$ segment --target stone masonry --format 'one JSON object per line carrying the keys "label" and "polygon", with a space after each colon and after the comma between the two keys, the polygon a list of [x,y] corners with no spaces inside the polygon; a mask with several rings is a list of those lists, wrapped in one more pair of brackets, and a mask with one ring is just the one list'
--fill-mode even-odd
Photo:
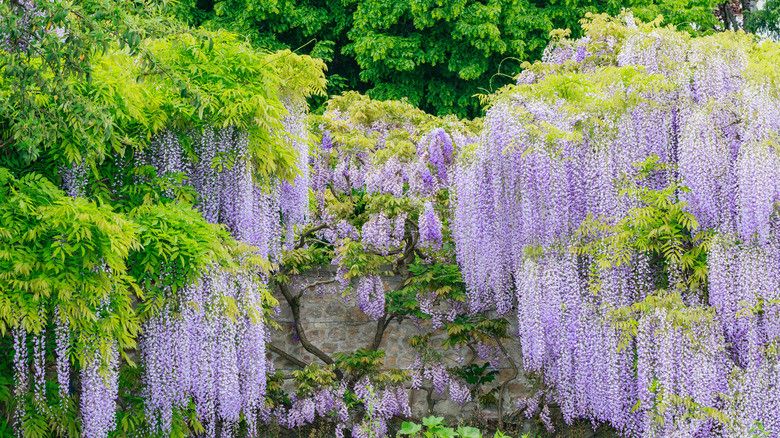
{"label": "stone masonry", "polygon": [[[338,352],[352,352],[360,348],[370,348],[376,329],[376,322],[372,320],[359,309],[356,298],[349,296],[343,299],[339,284],[329,284],[318,291],[311,287],[301,300],[301,322],[310,342],[329,355]],[[407,343],[408,338],[428,331],[417,328],[411,321],[405,320],[399,324],[395,319],[385,330],[380,348],[386,352],[385,367],[408,368],[414,360],[416,353]],[[271,337],[272,344],[307,363],[322,362],[303,348],[296,338],[291,310],[277,290],[276,296],[280,303],[280,314],[275,318],[282,330],[272,330]],[[522,361],[517,342],[513,338],[505,341],[505,345],[520,369],[520,375],[507,385],[504,408],[505,416],[515,411],[517,397],[528,397],[531,393],[531,385],[522,373]],[[449,400],[447,395],[439,396],[433,394],[434,414],[462,418],[477,416],[488,420],[497,416],[495,406],[476,412],[477,405],[473,402],[461,407]],[[333,278],[335,267],[323,266],[318,269],[309,271],[295,280],[297,284],[304,285]],[[428,416],[427,391],[411,391],[410,397],[414,417]],[[275,369],[287,374],[300,368],[272,353]],[[498,375],[493,386],[498,386],[514,373],[507,360],[502,360]],[[398,287],[401,279],[397,277],[383,277],[386,290]],[[446,366],[456,366],[456,352],[448,351],[444,358]],[[510,322],[510,335],[516,331],[513,315],[506,315]],[[433,337],[432,345],[444,338],[444,333]],[[470,359],[470,352],[464,348],[466,360]],[[476,364],[485,363],[476,358]]]}

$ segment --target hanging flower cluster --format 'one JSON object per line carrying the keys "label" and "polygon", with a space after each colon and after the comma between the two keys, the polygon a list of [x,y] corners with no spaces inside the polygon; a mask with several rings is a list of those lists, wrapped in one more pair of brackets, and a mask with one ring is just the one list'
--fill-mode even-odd
{"label": "hanging flower cluster", "polygon": [[[190,152],[186,151],[177,135],[171,131],[162,132],[138,160],[138,164],[146,164],[154,167],[158,178],[168,184],[163,186],[165,195],[175,200],[177,188],[185,184],[193,187],[198,195],[197,206],[207,221],[224,224],[236,239],[254,246],[259,255],[272,258],[277,257],[281,248],[282,226],[278,216],[281,208],[279,182],[269,181],[262,187],[255,179],[255,169],[250,155],[248,134],[229,128],[220,129],[206,128],[203,133],[193,135],[191,146],[198,160],[188,159]],[[290,226],[299,218],[293,219],[292,208],[294,202],[288,198],[285,207]],[[295,202],[306,203],[308,199],[297,197]],[[300,205],[296,211],[300,212]]]}
{"label": "hanging flower cluster", "polygon": [[[442,122],[406,105],[395,119],[393,103],[374,102],[354,92],[332,99],[328,111],[318,119],[321,142],[311,155],[311,186],[317,203],[311,219],[317,229],[315,235],[323,241],[335,245],[337,255],[332,262],[339,265],[337,276],[346,287],[351,278],[360,278],[355,288],[361,309],[376,320],[384,314],[384,293],[371,278],[378,278],[378,263],[366,272],[350,273],[349,267],[356,263],[349,242],[359,242],[361,249],[375,260],[382,257],[382,263],[392,264],[393,257],[423,254],[430,263],[436,252],[441,250],[444,239],[441,216],[434,207],[436,197],[449,188],[457,150],[474,141],[461,124],[452,123],[455,129],[447,130],[434,125]],[[352,216],[355,203],[367,204],[360,214]],[[356,110],[362,105],[376,105],[382,109]],[[366,114],[381,113],[382,117],[366,119]],[[427,118],[431,119],[429,124],[423,123]]]}
{"label": "hanging flower cluster", "polygon": [[440,363],[424,362],[418,356],[409,368],[412,375],[412,379],[411,388],[417,390],[421,389],[425,380],[430,381],[434,394],[443,395],[448,392],[451,400],[462,406],[472,400],[472,393],[466,382],[459,378],[452,375],[445,366]]}
{"label": "hanging flower cluster", "polygon": [[380,392],[366,377],[355,383],[354,394],[364,405],[366,413],[366,419],[355,426],[352,431],[352,437],[357,438],[382,437],[388,435],[387,422],[395,416],[411,416],[407,389],[402,386],[387,386]]}
{"label": "hanging flower cluster", "polygon": [[297,168],[299,172],[292,183],[287,181],[281,182],[279,203],[283,222],[286,228],[286,241],[289,246],[294,238],[294,226],[306,223],[309,217],[309,205],[308,201],[310,178],[308,131],[306,119],[308,113],[305,101],[288,102],[286,105],[289,115],[283,119],[286,134],[297,155]]}
{"label": "hanging flower cluster", "polygon": [[[518,85],[495,100],[488,112],[481,144],[471,155],[460,158],[453,176],[453,237],[474,312],[493,306],[503,312],[516,305],[525,369],[541,372],[567,422],[577,418],[608,422],[629,436],[743,436],[758,423],[772,436],[780,436],[780,419],[776,381],[778,363],[775,353],[780,334],[780,276],[780,224],[776,207],[780,197],[780,157],[773,145],[780,130],[780,100],[776,86],[751,72],[752,51],[761,49],[751,40],[731,35],[689,39],[671,30],[636,22],[627,14],[609,23],[621,32],[600,32],[607,18],[593,16],[589,35],[577,41],[557,41],[546,50],[544,60],[521,75]],[[615,256],[610,245],[590,246],[590,254],[569,250],[583,244],[581,231],[596,219],[608,227],[646,207],[636,191],[660,190],[671,185],[685,187],[671,196],[697,220],[692,232],[714,234],[707,257],[709,282],[699,287],[685,287],[685,266],[658,262],[648,253],[632,250]],[[630,331],[614,309],[641,309]],[[635,164],[654,157],[663,165],[643,174]],[[618,257],[622,263],[602,264],[604,254]],[[602,239],[609,228],[600,228],[587,235]]]}
{"label": "hanging flower cluster", "polygon": [[[250,436],[256,433],[258,416],[265,412],[265,380],[271,366],[266,362],[265,345],[269,337],[263,321],[263,284],[259,283],[255,273],[248,272],[235,274],[215,268],[179,293],[176,307],[166,307],[146,322],[141,345],[146,367],[147,401],[148,417],[156,419],[153,429],[170,432],[173,410],[186,408],[190,400],[194,401],[199,419],[205,424],[210,435],[214,435],[219,424],[224,434],[235,429],[242,418],[248,423]],[[259,256],[277,258],[281,249],[283,226],[287,227],[288,242],[292,240],[291,228],[305,220],[308,209],[308,172],[298,175],[294,182],[269,183],[269,187],[261,187],[256,182],[246,134],[227,128],[219,130],[208,129],[193,139],[193,147],[198,157],[198,161],[187,160],[180,141],[170,132],[162,133],[144,159],[156,168],[158,176],[179,184],[185,182],[195,188],[200,197],[197,205],[207,220],[224,224],[239,241],[252,245]],[[291,143],[296,147],[299,164],[309,164],[303,113],[290,107],[290,116],[285,121]]]}
{"label": "hanging flower cluster", "polygon": [[[252,433],[256,430],[255,417],[264,404],[265,376],[269,369],[265,353],[267,330],[262,322],[263,313],[260,287],[250,274],[234,275],[219,271],[207,275],[182,291],[178,312],[166,307],[145,323],[141,349],[146,367],[147,401],[147,417],[157,419],[157,427],[165,433],[170,431],[173,410],[185,408],[190,400],[194,401],[199,418],[213,435],[219,420],[224,428],[236,427],[243,412]],[[230,312],[231,307],[239,309],[240,315],[235,322]]]}
{"label": "hanging flower cluster", "polygon": [[55,350],[56,360],[57,380],[59,387],[59,397],[63,403],[67,401],[70,391],[70,359],[69,355],[70,349],[70,329],[67,316],[57,306],[55,314]]}
{"label": "hanging flower cluster", "polygon": [[106,437],[114,429],[116,421],[116,402],[118,395],[118,352],[115,347],[111,353],[110,362],[104,365],[100,357],[96,355],[81,371],[82,392],[80,402],[80,407],[82,419],[82,435],[87,438],[97,438]]}
{"label": "hanging flower cluster", "polygon": [[380,277],[376,275],[369,275],[361,278],[358,286],[356,292],[360,309],[367,315],[376,320],[380,319],[385,314],[385,291]]}
{"label": "hanging flower cluster", "polygon": [[[403,236],[404,226],[403,217],[400,217],[400,221],[395,224],[382,212],[378,213],[372,214],[368,221],[362,226],[362,237],[363,247],[368,251],[374,251],[382,255],[388,254],[390,250],[400,245]],[[394,227],[397,223],[400,226]]]}
{"label": "hanging flower cluster", "polygon": [[346,389],[344,385],[340,385],[336,388],[327,387],[316,390],[308,397],[298,397],[298,395],[293,395],[294,399],[289,409],[281,405],[273,410],[273,414],[277,419],[280,425],[289,429],[297,428],[313,423],[317,417],[327,418],[332,412],[336,412],[336,416],[342,427],[337,427],[337,433],[341,433],[342,428],[349,420],[348,409],[344,399]]}
{"label": "hanging flower cluster", "polygon": [[426,202],[423,211],[420,216],[419,224],[420,244],[423,248],[427,248],[437,250],[443,244],[442,225],[440,219],[434,210],[433,206],[430,202]]}
{"label": "hanging flower cluster", "polygon": [[420,147],[418,147],[418,154],[423,162],[429,162],[433,166],[440,181],[446,182],[448,173],[447,169],[454,161],[454,151],[453,141],[443,128],[436,128],[427,135],[422,141]]}

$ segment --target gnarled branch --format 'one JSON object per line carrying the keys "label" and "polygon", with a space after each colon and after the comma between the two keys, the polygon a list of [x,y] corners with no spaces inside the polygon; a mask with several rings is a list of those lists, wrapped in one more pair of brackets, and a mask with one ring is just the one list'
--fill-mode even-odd
{"label": "gnarled branch", "polygon": [[494,339],[496,341],[497,345],[501,351],[508,360],[513,370],[513,375],[501,384],[498,400],[498,425],[499,429],[503,429],[503,398],[507,385],[518,377],[519,371],[517,365],[513,359],[508,353],[500,338],[496,336]]}
{"label": "gnarled branch", "polygon": [[279,284],[279,289],[290,307],[292,312],[295,325],[295,329],[301,344],[303,348],[320,359],[324,362],[329,365],[334,363],[334,360],[328,355],[312,344],[308,339],[301,323],[300,316],[300,297],[296,296],[293,296],[287,284]]}
{"label": "gnarled branch", "polygon": [[307,364],[301,360],[293,356],[270,343],[268,343],[267,348],[272,352],[301,368],[306,368]]}

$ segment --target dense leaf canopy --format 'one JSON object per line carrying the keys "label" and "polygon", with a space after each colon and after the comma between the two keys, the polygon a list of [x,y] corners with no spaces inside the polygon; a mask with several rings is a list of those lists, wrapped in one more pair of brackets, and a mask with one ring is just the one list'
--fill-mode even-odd
{"label": "dense leaf canopy", "polygon": [[[364,91],[376,99],[407,99],[416,106],[431,113],[476,117],[482,110],[473,95],[489,93],[510,82],[523,61],[533,61],[540,58],[553,29],[570,29],[578,37],[580,28],[579,21],[587,12],[619,13],[623,8],[630,8],[637,18],[650,22],[662,13],[666,23],[677,25],[686,30],[707,32],[715,29],[718,21],[714,14],[715,2],[707,0],[691,0],[612,2],[575,1],[541,2],[522,0],[452,0],[438,1],[320,0],[310,1],[288,0],[226,0],[214,3],[214,12],[205,13],[195,5],[181,12],[182,17],[198,22],[205,19],[204,25],[234,29],[263,45],[301,50],[328,61],[331,82],[329,91],[333,94],[345,89]],[[208,3],[197,3],[202,8],[209,8]]]}

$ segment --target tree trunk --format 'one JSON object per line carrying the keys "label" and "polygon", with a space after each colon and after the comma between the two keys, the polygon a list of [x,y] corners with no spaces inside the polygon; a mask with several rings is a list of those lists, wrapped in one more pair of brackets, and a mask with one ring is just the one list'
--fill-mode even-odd
{"label": "tree trunk", "polygon": [[740,26],[732,9],[730,5],[731,2],[725,2],[720,5],[721,11],[722,11],[725,30],[731,30],[735,31],[740,30]]}
{"label": "tree trunk", "polygon": [[743,10],[742,17],[743,29],[747,25],[749,17],[750,17],[751,13],[757,9],[757,0],[741,0],[742,10]]}

